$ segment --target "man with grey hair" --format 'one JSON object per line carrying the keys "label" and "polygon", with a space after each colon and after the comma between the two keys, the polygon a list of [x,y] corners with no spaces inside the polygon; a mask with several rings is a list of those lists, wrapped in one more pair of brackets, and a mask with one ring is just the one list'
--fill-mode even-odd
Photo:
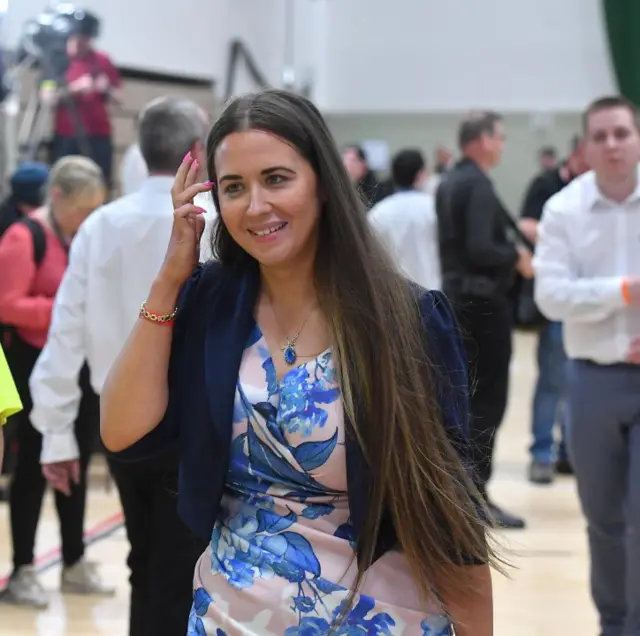
{"label": "man with grey hair", "polygon": [[[167,102],[166,98],[161,97],[149,103],[136,117],[136,140],[125,152],[120,165],[120,185],[122,196],[137,192],[149,176],[150,172],[147,162],[141,150],[140,131],[140,123],[144,112],[148,111],[157,103]],[[165,126],[162,132],[162,140],[151,139],[147,140],[148,156],[159,155],[163,156],[162,145],[168,148],[171,153],[176,146],[170,145],[174,140],[185,132],[172,129]],[[216,215],[210,195],[208,193],[204,195],[196,195],[195,203],[206,210],[205,221],[209,229]],[[194,117],[198,115],[192,110],[195,104],[182,100],[173,102],[179,108],[183,106],[191,110]],[[209,242],[205,241],[203,245],[203,260],[207,260],[211,255]],[[210,123],[209,118],[202,109],[196,107],[206,125]],[[161,121],[151,126],[149,130],[160,132]]]}
{"label": "man with grey hair", "polygon": [[[206,116],[196,104],[182,99],[160,98],[150,103],[141,114],[139,129],[140,148],[149,170],[149,176],[138,191],[108,204],[92,214],[75,237],[71,248],[68,268],[56,297],[48,340],[31,377],[30,385],[34,406],[30,419],[43,436],[41,461],[45,476],[54,488],[66,493],[77,476],[78,448],[73,432],[80,396],[77,377],[85,360],[90,368],[92,387],[100,395],[108,371],[138,318],[140,306],[163,261],[173,222],[173,207],[170,191],[176,171],[188,152],[204,165],[203,141],[207,125]],[[194,564],[205,546],[189,532],[177,514],[175,494],[178,488],[178,465],[177,448],[162,457],[155,457],[136,464],[108,462],[120,495],[131,550],[128,561],[131,572],[130,636],[153,634],[184,636],[191,602]]]}

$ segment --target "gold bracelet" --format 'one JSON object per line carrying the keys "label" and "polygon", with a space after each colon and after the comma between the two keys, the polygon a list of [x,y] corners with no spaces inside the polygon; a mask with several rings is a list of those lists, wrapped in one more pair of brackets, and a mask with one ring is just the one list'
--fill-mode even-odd
{"label": "gold bracelet", "polygon": [[160,314],[153,312],[149,311],[146,306],[146,300],[141,304],[139,316],[142,318],[152,322],[165,324],[169,325],[174,323],[177,313],[177,308],[169,314]]}

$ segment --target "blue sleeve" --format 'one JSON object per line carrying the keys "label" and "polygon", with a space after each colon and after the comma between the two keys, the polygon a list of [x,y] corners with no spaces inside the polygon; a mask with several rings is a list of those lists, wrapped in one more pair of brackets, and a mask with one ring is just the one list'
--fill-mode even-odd
{"label": "blue sleeve", "polygon": [[459,454],[464,465],[468,467],[470,463],[469,442],[469,392],[467,355],[462,338],[462,332],[449,301],[443,293],[436,291],[428,291],[423,294],[420,301],[420,307],[425,333],[427,351],[433,368],[433,374],[437,390],[437,397],[441,410],[442,421],[449,439]]}
{"label": "blue sleeve", "polygon": [[[469,397],[468,360],[461,328],[456,318],[451,305],[443,293],[435,291],[428,291],[421,296],[420,305],[428,354],[433,367],[433,375],[437,388],[437,396],[441,411],[441,418],[448,438],[459,455],[461,461],[469,476],[473,477],[473,467],[469,437],[469,420],[470,416]],[[454,559],[464,566],[483,565],[486,561],[464,554],[459,554],[452,546],[451,553]],[[483,505],[472,494],[472,499],[476,504],[480,518],[487,523]]]}
{"label": "blue sleeve", "polygon": [[168,373],[169,396],[167,409],[163,418],[158,426],[140,440],[124,450],[114,453],[108,452],[109,457],[119,461],[130,462],[140,461],[161,455],[175,446],[178,442],[180,429],[180,414],[181,388],[185,376],[181,371],[183,364],[186,331],[189,324],[202,271],[202,266],[199,266],[184,286],[178,299],[176,319],[173,328],[173,335]]}

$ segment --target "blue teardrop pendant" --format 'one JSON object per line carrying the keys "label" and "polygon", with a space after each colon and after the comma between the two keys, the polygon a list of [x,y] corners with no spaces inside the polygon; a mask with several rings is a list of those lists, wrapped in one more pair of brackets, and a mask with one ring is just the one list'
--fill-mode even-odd
{"label": "blue teardrop pendant", "polygon": [[292,365],[296,362],[297,358],[297,353],[296,355],[295,349],[293,345],[289,344],[284,349],[284,360],[288,365]]}

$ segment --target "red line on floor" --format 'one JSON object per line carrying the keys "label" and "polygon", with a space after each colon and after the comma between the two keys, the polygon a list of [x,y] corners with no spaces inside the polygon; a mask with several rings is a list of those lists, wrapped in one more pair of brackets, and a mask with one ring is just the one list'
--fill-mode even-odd
{"label": "red line on floor", "polygon": [[[122,513],[117,513],[100,522],[86,530],[84,534],[85,544],[90,545],[101,539],[113,533],[123,525],[124,518]],[[36,558],[34,564],[37,570],[40,572],[61,562],[61,549],[59,546],[48,550]],[[7,586],[9,576],[0,577],[0,590]]]}

